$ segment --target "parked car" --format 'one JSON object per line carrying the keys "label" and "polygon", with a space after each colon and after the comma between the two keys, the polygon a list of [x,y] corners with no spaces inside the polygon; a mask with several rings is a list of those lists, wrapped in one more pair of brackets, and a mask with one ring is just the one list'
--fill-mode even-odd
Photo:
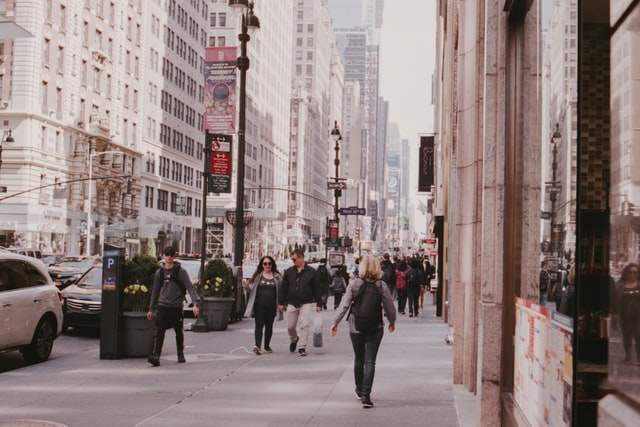
{"label": "parked car", "polygon": [[69,327],[82,328],[99,328],[102,302],[102,264],[92,267],[71,285],[65,288],[62,293],[64,321],[63,322],[63,331]]}
{"label": "parked car", "polygon": [[42,254],[43,258],[43,263],[48,267],[53,265],[59,262],[65,256],[64,254],[52,253],[44,253]]}
{"label": "parked car", "polygon": [[61,290],[66,288],[78,279],[87,271],[92,267],[97,265],[101,265],[102,261],[100,257],[82,256],[64,256],[59,262],[54,265],[49,267],[48,271],[55,285]]}
{"label": "parked car", "polygon": [[60,291],[56,288],[42,263],[34,258],[4,251],[0,251],[0,352],[19,350],[26,361],[34,363],[45,361],[49,358],[55,339],[60,335],[63,322],[63,316]]}
{"label": "parked car", "polygon": [[15,247],[11,247],[9,248],[5,248],[5,251],[6,250],[13,253],[31,257],[39,260],[44,263],[43,261],[43,257],[42,253],[39,249],[31,248]]}
{"label": "parked car", "polygon": [[[196,258],[189,259],[183,258],[178,258],[177,260],[181,265],[188,273],[192,281],[199,278],[199,274],[201,265],[201,261]],[[193,304],[190,297],[188,293],[185,295],[185,299],[183,309],[185,316],[189,317],[193,317]]]}

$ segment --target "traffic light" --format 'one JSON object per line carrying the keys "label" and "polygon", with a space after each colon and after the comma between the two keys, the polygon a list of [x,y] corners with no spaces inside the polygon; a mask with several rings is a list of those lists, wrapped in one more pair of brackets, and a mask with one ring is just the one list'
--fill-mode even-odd
{"label": "traffic light", "polygon": [[355,232],[355,236],[358,240],[360,237],[360,228],[356,228]]}

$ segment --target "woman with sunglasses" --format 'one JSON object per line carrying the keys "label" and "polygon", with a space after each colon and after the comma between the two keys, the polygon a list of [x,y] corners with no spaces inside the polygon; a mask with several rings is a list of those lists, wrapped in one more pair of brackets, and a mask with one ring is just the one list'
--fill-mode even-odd
{"label": "woman with sunglasses", "polygon": [[264,333],[264,350],[268,353],[272,352],[270,344],[273,333],[273,326],[274,320],[278,315],[278,321],[283,319],[282,313],[277,309],[279,288],[282,280],[282,276],[278,270],[275,260],[270,256],[263,256],[260,261],[255,272],[248,283],[248,288],[250,293],[245,313],[246,317],[253,316],[255,319],[255,345],[252,351],[257,355],[262,354],[261,346]]}

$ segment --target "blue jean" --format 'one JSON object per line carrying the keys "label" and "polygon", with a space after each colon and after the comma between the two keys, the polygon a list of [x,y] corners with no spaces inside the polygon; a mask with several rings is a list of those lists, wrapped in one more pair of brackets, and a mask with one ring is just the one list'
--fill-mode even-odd
{"label": "blue jean", "polygon": [[354,352],[354,373],[356,388],[362,394],[363,398],[369,398],[372,388],[374,377],[376,360],[378,351],[384,331],[383,327],[376,330],[368,333],[351,333],[350,336]]}

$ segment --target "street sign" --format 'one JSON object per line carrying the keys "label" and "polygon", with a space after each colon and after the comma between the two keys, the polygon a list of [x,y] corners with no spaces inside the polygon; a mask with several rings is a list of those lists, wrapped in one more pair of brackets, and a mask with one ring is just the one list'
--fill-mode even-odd
{"label": "street sign", "polygon": [[0,186],[0,193],[6,193],[7,191],[7,187],[5,186]]}
{"label": "street sign", "polygon": [[546,220],[550,220],[551,218],[551,212],[543,211],[541,213],[541,219]]}
{"label": "street sign", "polygon": [[366,210],[365,208],[353,207],[350,207],[346,208],[340,208],[340,214],[343,215],[366,215]]}
{"label": "street sign", "polygon": [[330,189],[339,189],[341,190],[346,189],[346,183],[345,181],[341,181],[335,182],[328,181],[327,184],[327,188]]}
{"label": "street sign", "polygon": [[551,181],[549,182],[545,182],[545,191],[546,193],[557,194],[562,192],[562,187],[560,182],[558,181]]}

